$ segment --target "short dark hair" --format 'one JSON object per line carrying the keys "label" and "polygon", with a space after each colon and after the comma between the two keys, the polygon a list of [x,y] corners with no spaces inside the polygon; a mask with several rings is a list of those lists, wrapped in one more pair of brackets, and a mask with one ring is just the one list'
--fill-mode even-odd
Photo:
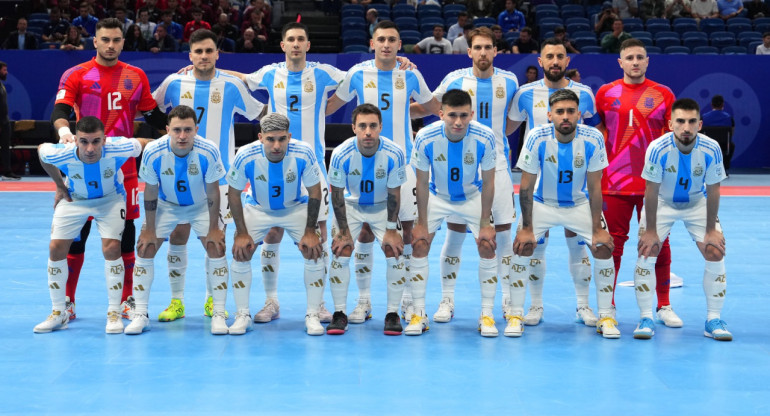
{"label": "short dark hair", "polygon": [[469,43],[469,47],[473,45],[473,39],[476,37],[485,37],[489,38],[494,47],[495,40],[495,36],[493,32],[490,28],[482,26],[478,28],[473,29],[469,34],[470,41]]}
{"label": "short dark hair", "polygon": [[541,47],[541,51],[543,50],[545,46],[549,45],[556,46],[562,46],[566,48],[563,41],[560,40],[554,37],[552,37],[545,39],[542,43]]}
{"label": "short dark hair", "polygon": [[433,29],[438,28],[436,27],[440,27],[443,31],[444,28],[444,25],[440,23],[437,23],[433,25]]}
{"label": "short dark hair", "polygon": [[579,98],[575,92],[567,88],[563,88],[556,91],[549,96],[549,106],[553,106],[556,103],[562,101],[573,101],[579,105]]}
{"label": "short dark hair", "polygon": [[459,17],[463,16],[465,17],[469,17],[469,15],[466,11],[463,11],[459,12],[457,16],[459,20]]}
{"label": "short dark hair", "polygon": [[534,65],[531,65],[527,67],[526,72],[528,72],[533,69],[534,69],[536,73],[539,73],[538,67]]}
{"label": "short dark hair", "polygon": [[178,105],[172,109],[169,113],[167,119],[170,124],[171,119],[176,118],[181,119],[179,120],[184,120],[192,118],[197,126],[197,115],[195,111],[191,107],[184,105]]}
{"label": "short dark hair", "polygon": [[644,43],[639,39],[635,38],[629,38],[631,39],[627,39],[621,43],[619,51],[622,53],[622,51],[628,48],[635,47],[639,47],[643,48],[646,53],[646,47]]}
{"label": "short dark hair", "polygon": [[568,69],[565,73],[565,77],[570,78],[572,78],[577,74],[578,70],[573,68],[574,69]]}
{"label": "short dark hair", "polygon": [[565,30],[564,26],[558,26],[553,29],[554,34],[565,33],[566,33],[566,28]]}
{"label": "short dark hair", "polygon": [[[723,96],[721,95],[714,95],[711,100],[711,104],[712,108],[720,108],[724,106],[725,101]],[[1,69],[3,67],[1,66],[0,66]]]}
{"label": "short dark hair", "polygon": [[383,20],[378,23],[375,27],[372,33],[376,32],[381,29],[394,29],[398,32],[400,37],[400,31],[398,27],[394,22],[387,20]]}
{"label": "short dark hair", "polygon": [[89,133],[104,132],[104,125],[102,121],[98,118],[93,116],[85,116],[80,119],[76,124],[76,133]]}
{"label": "short dark hair", "polygon": [[700,107],[696,101],[692,99],[688,98],[680,98],[675,101],[672,105],[672,110],[671,108],[672,115],[675,110],[696,111],[700,114]]}
{"label": "short dark hair", "polygon": [[763,38],[769,36],[770,36],[770,31],[766,31],[768,32],[764,32],[762,35]]}
{"label": "short dark hair", "polygon": [[531,35],[533,34],[533,32],[532,28],[526,26],[522,28],[520,32],[526,32]]}
{"label": "short dark hair", "polygon": [[95,30],[97,32],[101,29],[120,29],[122,33],[123,25],[119,20],[115,18],[104,18],[99,21],[96,25]]}
{"label": "short dark hair", "polygon": [[2,69],[6,67],[7,65],[7,63],[2,61],[0,61],[0,69]]}
{"label": "short dark hair", "polygon": [[282,41],[285,37],[287,32],[292,29],[300,29],[304,31],[307,38],[308,36],[309,38],[308,30],[307,26],[301,23],[297,22],[290,22],[286,24],[285,24],[282,29],[281,37]]}
{"label": "short dark hair", "polygon": [[352,124],[356,123],[357,116],[360,114],[366,115],[367,114],[377,114],[380,124],[382,123],[382,116],[381,112],[377,106],[367,103],[365,103],[358,106],[353,110],[352,115]]}
{"label": "short dark hair", "polygon": [[192,33],[190,37],[189,44],[192,47],[193,44],[204,41],[206,39],[210,39],[216,44],[218,41],[217,35],[210,30],[206,29],[198,29]]}
{"label": "short dark hair", "polygon": [[466,106],[464,105],[472,106],[472,100],[469,94],[465,91],[458,89],[452,89],[443,94],[441,102],[442,106],[457,107]]}

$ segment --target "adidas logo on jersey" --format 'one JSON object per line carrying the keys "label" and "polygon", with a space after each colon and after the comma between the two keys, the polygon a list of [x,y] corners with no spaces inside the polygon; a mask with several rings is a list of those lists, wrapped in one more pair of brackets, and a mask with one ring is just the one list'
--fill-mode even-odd
{"label": "adidas logo on jersey", "polygon": [[350,174],[350,175],[355,176],[360,176],[361,174],[358,169],[354,169]]}
{"label": "adidas logo on jersey", "polygon": [[174,171],[170,168],[169,168],[161,173],[163,174],[161,175],[174,175]]}
{"label": "adidas logo on jersey", "polygon": [[191,93],[190,91],[186,91],[181,97],[183,99],[191,99],[193,98]]}
{"label": "adidas logo on jersey", "polygon": [[676,173],[677,171],[676,167],[672,165],[673,166],[669,166],[671,167],[666,168],[666,172],[672,173]]}
{"label": "adidas logo on jersey", "polygon": [[98,82],[94,82],[91,87],[91,89],[96,90],[100,90],[101,88],[100,84]]}
{"label": "adidas logo on jersey", "polygon": [[72,179],[76,179],[80,180],[84,178],[79,174],[76,174],[71,177]]}
{"label": "adidas logo on jersey", "polygon": [[552,155],[545,159],[547,162],[556,163],[557,163],[557,161],[554,155]]}
{"label": "adidas logo on jersey", "polygon": [[374,81],[369,81],[365,86],[365,88],[377,88],[376,83],[375,85]]}
{"label": "adidas logo on jersey", "polygon": [[446,158],[444,154],[441,154],[435,158],[434,157],[434,161],[438,161],[441,162],[446,161]]}
{"label": "adidas logo on jersey", "polygon": [[264,175],[261,175],[257,177],[254,179],[260,181],[265,181],[266,183],[266,179]]}
{"label": "adidas logo on jersey", "polygon": [[612,108],[618,108],[622,105],[621,104],[620,100],[616,98],[611,105]]}
{"label": "adidas logo on jersey", "polygon": [[285,89],[285,86],[283,82],[281,81],[275,85],[274,88],[277,89]]}
{"label": "adidas logo on jersey", "polygon": [[536,104],[535,104],[534,108],[546,108],[545,102],[541,100]]}
{"label": "adidas logo on jersey", "polygon": [[473,97],[475,96],[473,89],[468,89],[468,91],[467,91],[470,96]]}

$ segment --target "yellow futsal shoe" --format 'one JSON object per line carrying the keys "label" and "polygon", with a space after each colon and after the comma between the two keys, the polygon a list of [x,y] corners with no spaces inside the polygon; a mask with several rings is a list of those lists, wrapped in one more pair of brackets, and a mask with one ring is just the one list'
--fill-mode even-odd
{"label": "yellow futsal shoe", "polygon": [[158,321],[163,322],[169,322],[177,320],[185,317],[185,309],[184,305],[180,299],[172,298],[170,305],[166,309],[160,313],[158,317]]}
{"label": "yellow futsal shoe", "polygon": [[[204,316],[211,317],[213,316],[213,297],[209,296],[206,301],[204,305]],[[229,318],[229,312],[225,311],[225,319]]]}

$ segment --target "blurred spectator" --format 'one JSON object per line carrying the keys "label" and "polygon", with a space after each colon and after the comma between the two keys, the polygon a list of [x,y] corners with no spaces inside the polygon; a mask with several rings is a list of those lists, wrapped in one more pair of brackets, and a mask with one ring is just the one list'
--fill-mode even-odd
{"label": "blurred spectator", "polygon": [[514,0],[505,0],[505,10],[498,15],[498,25],[502,28],[503,32],[517,32],[527,25],[526,23],[524,14],[515,8]]}
{"label": "blurred spectator", "polygon": [[522,85],[534,82],[538,80],[539,76],[539,70],[537,66],[531,65],[527,67],[524,80],[526,81],[522,84]]}
{"label": "blurred spectator", "polygon": [[692,0],[690,3],[690,8],[692,16],[699,23],[701,19],[710,18],[715,18],[719,16],[719,11],[718,6],[716,0]]}
{"label": "blurred spectator", "polygon": [[453,54],[467,54],[469,46],[470,41],[469,37],[470,33],[474,28],[474,25],[471,23],[467,23],[463,29],[463,35],[455,39],[452,43],[452,48]]}
{"label": "blurred spectator", "polygon": [[158,24],[151,40],[148,44],[148,50],[154,53],[163,52],[175,52],[179,49],[176,40],[171,35],[167,33],[165,26],[162,24]]}
{"label": "blurred spectator", "polygon": [[[258,11],[262,13],[262,18],[261,22],[264,27],[269,30],[271,23],[271,10],[270,6],[266,4],[264,0],[251,0],[250,4],[244,11],[243,17],[244,21],[250,21],[250,16],[253,12]],[[259,31],[254,31],[258,34],[259,34]]]}
{"label": "blurred spectator", "polygon": [[738,16],[744,9],[742,0],[717,0],[717,3],[719,11],[719,17],[725,20]]}
{"label": "blurred spectator", "polygon": [[244,32],[242,37],[237,41],[236,46],[236,53],[259,53],[263,51],[263,46],[261,42],[256,38],[256,34],[252,28],[247,28]]}
{"label": "blurred spectator", "polygon": [[6,63],[0,61],[0,82],[0,98],[0,149],[2,153],[1,159],[2,165],[4,169],[0,179],[11,180],[20,180],[21,178],[13,172],[11,165],[11,138],[10,121],[8,115],[7,90],[4,85],[8,74],[8,67]]}
{"label": "blurred spectator", "polygon": [[770,55],[770,32],[765,32],[763,35],[763,44],[761,44],[757,46],[755,54],[758,55]]}
{"label": "blurred spectator", "polygon": [[90,14],[98,19],[102,19],[107,17],[105,10],[100,1],[98,4],[96,0],[83,0],[88,3],[89,7],[89,14]]}
{"label": "blurred spectator", "polygon": [[125,14],[126,18],[133,20],[135,18],[135,14],[132,9],[129,9],[126,4],[126,0],[114,0],[111,2],[112,6],[108,11],[108,15],[112,17],[116,17],[116,11],[118,8],[122,8],[125,10]]}
{"label": "blurred spectator", "polygon": [[433,28],[433,36],[425,38],[416,44],[413,49],[414,53],[419,54],[423,53],[430,54],[452,54],[452,43],[444,37],[444,28],[442,24],[436,24]]}
{"label": "blurred spectator", "polygon": [[173,12],[170,10],[164,10],[161,16],[161,21],[156,28],[157,32],[157,27],[164,26],[168,34],[172,36],[178,43],[183,39],[184,29],[181,25],[173,20]]}
{"label": "blurred spectator", "polygon": [[189,6],[186,18],[188,21],[194,20],[192,13],[192,9],[197,8],[201,10],[202,14],[202,20],[206,22],[210,25],[214,24],[216,20],[213,10],[208,4],[202,3],[202,0],[190,0]]}
{"label": "blurred spectator", "polygon": [[261,12],[255,12],[250,14],[250,20],[245,22],[244,23],[241,28],[241,34],[243,34],[247,28],[253,29],[258,39],[264,42],[267,42],[268,33],[266,27],[262,23],[263,20]]}
{"label": "blurred spectator", "polygon": [[153,37],[157,24],[149,20],[149,11],[144,8],[138,11],[138,18],[136,24],[141,28],[142,35],[148,43]]}
{"label": "blurred spectator", "polygon": [[447,38],[449,41],[454,42],[454,40],[463,35],[465,25],[468,23],[468,12],[459,12],[457,19],[458,19],[456,23],[450,26],[448,31]]}
{"label": "blurred spectator", "polygon": [[143,0],[145,1],[138,0],[136,3],[136,9],[138,13],[142,9],[146,9],[149,14],[149,21],[156,23],[160,21],[162,10],[158,6],[158,0]]}
{"label": "blurred spectator", "polygon": [[379,21],[379,14],[377,9],[372,8],[367,10],[365,17],[368,27],[368,31],[370,39],[373,34],[374,29]]}
{"label": "blurred spectator", "polygon": [[637,0],[612,0],[612,4],[614,13],[618,15],[622,19],[633,17],[636,17],[638,14],[638,5]]}
{"label": "blurred spectator", "polygon": [[468,14],[471,18],[486,17],[492,17],[492,0],[467,0],[466,6]]}
{"label": "blurred spectator", "polygon": [[539,46],[538,42],[533,39],[533,33],[532,29],[528,27],[523,27],[520,32],[520,37],[513,42],[512,45],[511,52],[515,54],[535,54],[539,52]]}
{"label": "blurred spectator", "polygon": [[212,27],[212,31],[216,32],[219,28],[223,32],[226,37],[235,41],[240,37],[239,29],[235,26],[231,24],[229,16],[225,13],[220,13],[217,24]]}
{"label": "blurred spectator", "polygon": [[[641,0],[640,5],[640,17],[645,20],[651,18],[662,18],[665,13],[667,0]],[[684,0],[685,2],[689,2],[689,0]]]}
{"label": "blurred spectator", "polygon": [[732,140],[735,124],[733,116],[729,113],[725,111],[725,101],[723,95],[714,95],[711,100],[711,106],[712,110],[703,114],[701,118],[704,126],[725,127],[731,127],[729,138],[727,142],[721,141],[715,137],[711,138],[720,142],[720,146],[723,153],[724,167],[726,171],[730,169],[730,162],[736,146]]}
{"label": "blurred spectator", "polygon": [[186,17],[186,12],[184,8],[180,4],[180,0],[167,0],[168,7],[164,10],[172,12],[172,20],[177,23],[184,27],[187,22]]}
{"label": "blurred spectator", "polygon": [[612,32],[604,36],[601,41],[601,48],[603,53],[612,53],[617,54],[620,50],[620,46],[623,41],[632,38],[630,34],[624,31],[624,25],[622,19],[615,19],[612,26]]}
{"label": "blurred spectator", "polygon": [[762,0],[755,0],[744,3],[747,13],[746,17],[753,19],[759,17],[770,17],[770,4],[766,3]]}
{"label": "blurred spectator", "polygon": [[3,44],[3,49],[33,50],[38,48],[38,41],[35,34],[27,31],[28,26],[28,22],[26,18],[20,17],[17,22],[16,26],[17,30],[10,33],[10,34]]}
{"label": "blurred spectator", "polygon": [[132,24],[128,29],[126,33],[124,42],[123,51],[148,51],[147,43],[142,34],[141,30],[137,24]]}
{"label": "blurred spectator", "polygon": [[218,5],[215,10],[215,13],[218,19],[223,13],[227,15],[229,22],[237,27],[240,23],[240,10],[235,7],[233,7],[229,0],[219,0]]}
{"label": "blurred spectator", "polygon": [[576,69],[568,69],[565,73],[565,77],[568,78],[573,81],[577,82],[581,82],[581,77],[579,71]]}
{"label": "blurred spectator", "polygon": [[60,50],[84,50],[84,45],[80,32],[77,27],[71,25],[68,29],[67,34],[65,38],[62,42],[60,46]]}
{"label": "blurred spectator", "polygon": [[601,12],[596,16],[596,20],[594,28],[595,32],[599,34],[613,30],[612,29],[612,22],[618,18],[618,15],[612,10],[612,5],[609,1],[605,1],[602,6]]}
{"label": "blurred spectator", "polygon": [[507,43],[503,36],[503,32],[502,28],[498,25],[493,25],[490,27],[495,37],[495,43],[494,45],[497,49],[498,54],[510,53],[510,48]]}
{"label": "blurred spectator", "polygon": [[66,20],[70,21],[78,15],[78,9],[74,7],[70,0],[58,0],[58,7],[61,11],[62,18],[67,16]]}
{"label": "blurred spectator", "polygon": [[568,39],[566,30],[563,26],[559,26],[554,29],[554,37],[558,40],[564,45],[567,52],[569,53],[578,54],[580,53],[575,47],[569,39]]}
{"label": "blurred spectator", "polygon": [[211,31],[213,31],[217,37],[217,48],[219,52],[234,53],[235,51],[235,41],[226,37],[223,31],[219,26]]}
{"label": "blurred spectator", "polygon": [[49,22],[43,32],[42,39],[45,42],[60,42],[66,37],[67,31],[70,25],[68,21],[61,19],[61,10],[55,7],[50,10],[49,18]]}
{"label": "blurred spectator", "polygon": [[123,7],[119,7],[114,10],[114,16],[117,20],[121,22],[123,26],[123,30],[124,34],[131,25],[135,23],[134,21],[130,19],[126,16],[127,10]]}
{"label": "blurred spectator", "polygon": [[665,17],[669,19],[675,19],[681,17],[691,17],[690,5],[688,0],[666,0],[665,7]]}
{"label": "blurred spectator", "polygon": [[187,22],[184,29],[183,39],[185,43],[189,42],[190,35],[196,30],[203,28],[211,30],[211,25],[207,22],[202,20],[203,16],[203,12],[200,8],[194,7],[189,10],[192,17],[191,21]]}
{"label": "blurred spectator", "polygon": [[73,19],[72,25],[80,28],[81,36],[86,37],[92,37],[95,33],[95,29],[98,19],[94,16],[89,13],[90,9],[89,4],[85,1],[81,3],[79,10],[79,16]]}

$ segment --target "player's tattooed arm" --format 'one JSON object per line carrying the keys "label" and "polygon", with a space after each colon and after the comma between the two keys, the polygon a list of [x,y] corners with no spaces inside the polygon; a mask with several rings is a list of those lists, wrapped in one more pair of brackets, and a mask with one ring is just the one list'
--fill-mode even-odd
{"label": "player's tattooed arm", "polygon": [[320,209],[321,202],[320,198],[308,198],[308,213],[306,225],[306,228],[311,228],[315,229],[316,225],[318,221],[318,217]]}
{"label": "player's tattooed arm", "polygon": [[144,201],[144,205],[145,211],[156,211],[157,209],[157,203],[158,203],[157,199],[155,200],[146,200]]}
{"label": "player's tattooed arm", "polygon": [[400,208],[400,187],[388,189],[387,202],[387,222],[397,222]]}
{"label": "player's tattooed arm", "polygon": [[331,189],[332,189],[331,193],[332,205],[340,232],[347,232],[349,228],[348,226],[347,219],[345,203],[344,198],[344,188],[332,186]]}

